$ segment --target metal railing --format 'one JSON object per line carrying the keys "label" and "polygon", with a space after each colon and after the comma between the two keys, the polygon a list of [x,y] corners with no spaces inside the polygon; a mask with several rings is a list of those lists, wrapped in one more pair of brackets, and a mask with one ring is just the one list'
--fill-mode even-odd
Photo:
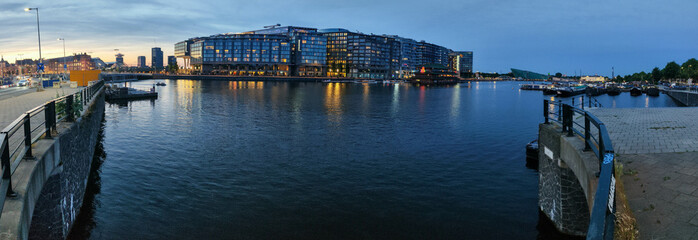
{"label": "metal railing", "polygon": [[587,234],[587,239],[613,239],[613,235],[615,224],[615,169],[614,152],[609,134],[604,123],[595,116],[584,110],[568,104],[544,100],[544,110],[545,124],[550,124],[550,120],[559,123],[562,127],[562,132],[571,137],[577,135],[584,139],[585,146],[584,151],[592,151],[598,159],[600,173],[597,173],[598,183],[592,209],[589,226]]}
{"label": "metal railing", "polygon": [[31,160],[36,158],[33,154],[31,145],[42,138],[50,139],[57,134],[56,124],[63,121],[70,122],[74,121],[76,116],[80,116],[82,110],[101,89],[104,85],[104,81],[99,81],[83,89],[78,92],[73,94],[57,98],[30,110],[24,113],[6,127],[0,133],[0,156],[2,171],[2,180],[0,183],[0,193],[4,192],[6,194],[0,194],[0,213],[2,210],[6,197],[16,197],[17,195],[12,188],[12,176],[22,160]]}

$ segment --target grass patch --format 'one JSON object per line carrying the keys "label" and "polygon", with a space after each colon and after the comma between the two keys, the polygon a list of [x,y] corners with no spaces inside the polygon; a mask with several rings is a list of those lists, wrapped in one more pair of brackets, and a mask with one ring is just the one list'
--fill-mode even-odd
{"label": "grass patch", "polygon": [[[616,180],[616,218],[614,235],[614,239],[626,239],[631,240],[638,239],[639,233],[636,220],[630,208],[625,194],[623,181],[621,177]],[[620,162],[616,162],[615,174],[618,176],[623,176],[623,166]],[[654,208],[653,204],[650,208]]]}

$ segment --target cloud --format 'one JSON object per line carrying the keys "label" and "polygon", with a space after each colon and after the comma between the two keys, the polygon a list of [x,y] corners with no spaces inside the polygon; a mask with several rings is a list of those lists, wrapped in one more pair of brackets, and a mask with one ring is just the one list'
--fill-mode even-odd
{"label": "cloud", "polygon": [[[682,61],[694,54],[698,47],[685,39],[695,39],[698,35],[698,27],[688,21],[694,16],[692,9],[698,9],[698,2],[686,0],[646,1],[618,0],[613,1],[593,0],[586,1],[520,0],[443,0],[430,2],[411,0],[356,0],[352,1],[300,0],[263,0],[249,1],[211,0],[201,3],[179,0],[135,0],[113,1],[81,0],[60,1],[38,0],[31,6],[19,2],[0,3],[0,22],[9,27],[0,32],[0,54],[10,56],[25,52],[25,57],[37,57],[35,15],[21,10],[25,7],[39,7],[41,16],[42,50],[46,51],[45,57],[62,57],[62,47],[54,38],[65,37],[68,52],[88,52],[113,62],[114,48],[124,52],[126,63],[134,64],[138,55],[150,56],[150,47],[160,46],[167,55],[173,55],[173,43],[190,38],[228,32],[242,32],[273,24],[305,26],[321,28],[338,27],[369,33],[394,34],[435,43],[457,50],[475,50],[475,69],[483,71],[503,71],[511,67],[527,68],[541,72],[571,72],[581,67],[600,72],[615,64],[628,71],[641,71],[646,65],[661,64],[673,60]],[[653,53],[640,58],[627,56],[636,56],[641,52]]]}

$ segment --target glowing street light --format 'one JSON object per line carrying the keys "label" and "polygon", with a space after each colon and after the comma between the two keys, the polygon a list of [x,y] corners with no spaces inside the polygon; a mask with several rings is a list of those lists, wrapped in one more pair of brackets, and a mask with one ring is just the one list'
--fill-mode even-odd
{"label": "glowing street light", "polygon": [[[41,54],[41,45],[40,34],[39,15],[39,8],[26,8],[24,9],[27,13],[28,12],[32,10],[36,10],[37,22],[37,34],[38,38],[39,54],[39,65],[43,65],[43,62]],[[39,85],[38,89],[42,89],[43,87],[43,70],[41,70],[39,66],[37,66],[37,70],[40,74],[40,80],[41,84]]]}
{"label": "glowing street light", "polygon": [[64,72],[63,81],[65,81],[65,79],[67,76],[67,69],[66,58],[65,43],[65,39],[63,38],[59,38],[56,40],[61,41],[63,41],[63,48],[64,56],[63,60],[64,64]]}

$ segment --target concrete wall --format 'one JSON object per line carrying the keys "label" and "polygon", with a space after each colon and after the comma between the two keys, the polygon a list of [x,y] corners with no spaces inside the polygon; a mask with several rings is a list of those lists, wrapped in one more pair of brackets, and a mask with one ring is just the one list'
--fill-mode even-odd
{"label": "concrete wall", "polygon": [[590,217],[591,208],[598,180],[595,175],[598,170],[598,162],[592,151],[584,152],[584,140],[577,136],[569,137],[561,133],[561,128],[556,124],[540,124],[539,130],[539,208],[554,224],[558,231],[567,234],[581,236],[586,235]]}
{"label": "concrete wall", "polygon": [[694,92],[682,91],[672,91],[671,90],[664,92],[669,96],[683,104],[685,106],[693,107],[698,106],[698,93]]}
{"label": "concrete wall", "polygon": [[0,239],[65,239],[81,207],[101,122],[104,114],[104,94],[100,93],[95,96],[89,106],[83,111],[83,115],[74,122],[61,122],[57,127],[59,135],[53,139],[41,139],[32,146],[36,160],[22,160],[13,176],[14,190],[18,193],[18,197],[6,200],[0,220]]}

